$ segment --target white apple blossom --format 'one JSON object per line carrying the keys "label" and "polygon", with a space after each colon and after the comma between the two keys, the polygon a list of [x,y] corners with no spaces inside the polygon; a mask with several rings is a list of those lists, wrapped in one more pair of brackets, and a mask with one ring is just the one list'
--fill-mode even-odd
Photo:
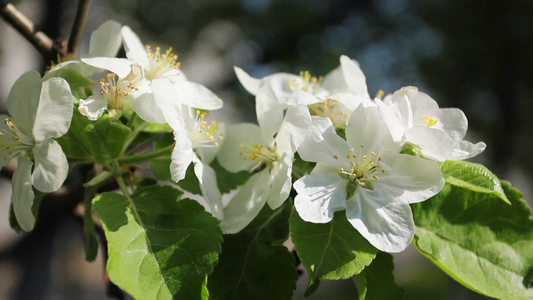
{"label": "white apple blossom", "polygon": [[[329,73],[324,77],[313,77],[308,71],[304,71],[297,75],[285,73],[276,73],[260,79],[254,78],[241,69],[235,66],[235,71],[239,80],[246,90],[262,100],[256,102],[256,109],[258,120],[265,119],[281,119],[285,108],[290,104],[308,105],[314,114],[331,118],[336,128],[344,128],[347,120],[352,111],[363,101],[371,100],[367,90],[365,77],[357,62],[343,55],[340,59],[340,66]],[[267,84],[268,88],[259,88]],[[260,91],[267,94],[261,96]]]}
{"label": "white apple blossom", "polygon": [[80,99],[78,109],[81,114],[93,121],[98,119],[106,110],[112,115],[116,115],[123,111],[133,110],[144,120],[146,115],[151,116],[155,110],[159,112],[158,108],[150,107],[151,91],[146,82],[140,79],[140,70],[134,67],[127,76],[122,78],[110,72],[107,76],[107,80],[103,78],[99,81],[100,89],[99,94],[90,96],[88,99]]}
{"label": "white apple blossom", "polygon": [[[212,214],[219,219],[223,220],[222,207],[222,196],[217,186],[216,175],[213,169],[208,165],[214,158],[218,149],[219,144],[223,139],[223,133],[220,126],[214,120],[210,124],[205,121],[207,113],[196,110],[191,107],[184,105],[176,106],[171,104],[167,99],[163,99],[167,106],[162,109],[163,115],[174,132],[175,145],[171,155],[171,161],[170,168],[172,179],[177,182],[185,178],[187,169],[192,162],[194,165],[194,172],[199,181],[201,192],[209,207]],[[168,94],[158,95],[160,90],[158,87],[159,82],[154,82],[153,86],[155,96],[163,98],[169,96]]]}
{"label": "white apple blossom", "polygon": [[141,42],[139,38],[128,26],[123,26],[121,32],[127,59],[103,57],[84,58],[82,61],[92,66],[108,70],[116,74],[121,78],[129,77],[132,72],[139,73],[140,77],[136,81],[132,80],[131,84],[142,89],[147,94],[142,96],[142,101],[135,102],[136,108],[132,106],[133,110],[145,121],[157,123],[166,123],[160,108],[168,105],[160,102],[164,99],[153,96],[153,83],[158,82],[159,93],[168,95],[165,99],[170,100],[173,105],[178,106],[184,104],[195,108],[211,110],[222,108],[222,100],[203,85],[189,81],[186,77],[178,68],[177,56],[171,52],[171,48],[164,52],[157,46],[153,52],[149,46],[145,47]]}
{"label": "white apple blossom", "polygon": [[4,166],[13,158],[18,157],[18,166],[13,175],[12,184],[12,203],[16,219],[23,230],[28,231],[34,227],[35,219],[31,210],[34,197],[32,186],[43,192],[53,192],[60,188],[66,178],[68,170],[68,162],[60,146],[54,139],[64,135],[69,129],[73,112],[72,95],[68,83],[62,78],[52,78],[41,83],[41,77],[37,71],[31,71],[22,75],[14,84],[8,97],[7,103],[9,116],[5,115],[0,116],[4,121],[0,126],[0,154],[2,158],[0,166]]}
{"label": "white apple blossom", "polygon": [[380,112],[390,129],[395,141],[407,142],[423,156],[439,161],[452,160],[460,160],[470,158],[484,151],[486,144],[482,142],[476,144],[463,140],[468,127],[468,122],[466,116],[459,108],[440,108],[435,100],[415,87],[403,87],[391,95],[386,96],[382,101],[376,99]]}
{"label": "white apple blossom", "polygon": [[404,250],[413,239],[415,228],[412,214],[409,204],[423,201],[437,194],[444,186],[444,179],[439,166],[436,162],[419,157],[399,153],[401,146],[393,140],[387,126],[380,117],[376,107],[360,105],[352,114],[346,127],[346,140],[337,135],[331,122],[328,118],[313,117],[313,125],[302,144],[298,147],[298,152],[303,160],[317,163],[311,174],[302,177],[293,184],[298,194],[294,202],[295,208],[304,221],[316,223],[326,223],[331,221],[335,212],[345,210],[347,218],[354,228],[376,248],[386,252],[398,252]]}
{"label": "white apple blossom", "polygon": [[243,229],[255,218],[266,203],[273,209],[277,208],[288,198],[292,183],[292,160],[297,147],[301,143],[310,124],[311,118],[306,107],[290,105],[285,117],[281,124],[269,123],[264,123],[259,126],[249,123],[244,123],[233,125],[227,129],[223,143],[217,157],[220,164],[230,172],[236,172],[246,170],[254,173],[248,181],[242,186],[238,190],[224,210],[224,218],[221,223],[221,227],[224,233],[236,233]]}

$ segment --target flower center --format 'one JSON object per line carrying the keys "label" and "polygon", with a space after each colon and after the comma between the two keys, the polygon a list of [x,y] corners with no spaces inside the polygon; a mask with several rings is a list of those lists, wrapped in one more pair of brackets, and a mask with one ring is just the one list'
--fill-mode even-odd
{"label": "flower center", "polygon": [[[351,164],[346,168],[339,168],[339,175],[354,184],[373,191],[372,181],[380,179],[379,175],[387,173],[380,163],[382,159],[380,156],[376,157],[376,153],[372,151],[367,155],[362,155],[361,157],[357,157],[354,153],[354,149],[352,147],[346,155],[346,157]],[[336,154],[333,158],[340,159]],[[364,145],[360,145],[361,148],[364,148]],[[365,153],[362,150],[361,153]]]}
{"label": "flower center", "polygon": [[302,80],[293,79],[288,81],[288,85],[294,90],[298,90],[297,89],[312,93],[315,93],[320,87],[323,78],[322,76],[318,77],[312,76],[311,75],[309,71],[301,71],[300,74],[300,79]]}
{"label": "flower center", "polygon": [[139,90],[132,82],[124,79],[117,80],[115,74],[109,73],[107,76],[107,83],[103,77],[100,81],[100,86],[101,88],[100,93],[104,99],[108,100],[108,109],[124,110],[128,107],[129,103],[124,98],[129,96],[133,92]]}
{"label": "flower center", "polygon": [[251,168],[250,171],[251,172],[258,170],[263,166],[279,160],[279,156],[276,151],[276,150],[265,146],[261,144],[254,144],[250,141],[248,141],[248,144],[241,144],[242,151],[238,153],[244,156],[244,161],[254,161],[255,163],[254,167]]}
{"label": "flower center", "polygon": [[424,116],[422,119],[421,123],[427,125],[427,127],[431,127],[435,125],[437,123],[437,119],[429,117],[430,116]]}
{"label": "flower center", "polygon": [[218,147],[219,145],[218,141],[223,140],[223,133],[220,133],[220,127],[214,119],[209,125],[204,119],[208,114],[197,109],[196,114],[196,121],[194,127],[188,132],[187,137],[191,140],[193,148],[200,147]]}
{"label": "flower center", "polygon": [[160,47],[156,47],[154,52],[152,52],[151,47],[147,45],[146,47],[147,55],[149,59],[149,65],[145,71],[145,75],[147,79],[151,80],[164,77],[168,72],[179,68],[180,64],[181,63],[177,62],[178,56],[172,53],[171,54],[172,48],[170,47],[166,52],[162,53]]}
{"label": "flower center", "polygon": [[335,128],[345,128],[348,116],[349,115],[345,113],[344,108],[340,101],[331,98],[325,101],[312,104],[308,106],[312,112],[316,115],[330,118]]}
{"label": "flower center", "polygon": [[0,154],[3,158],[4,162],[8,160],[13,156],[25,150],[31,149],[33,146],[33,142],[31,139],[27,138],[21,133],[19,133],[11,118],[5,118],[4,123],[0,125]]}

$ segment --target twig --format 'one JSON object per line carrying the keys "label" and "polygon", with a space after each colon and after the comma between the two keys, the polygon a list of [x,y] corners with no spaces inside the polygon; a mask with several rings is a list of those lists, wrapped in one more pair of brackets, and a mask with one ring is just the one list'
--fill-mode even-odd
{"label": "twig", "polygon": [[16,29],[20,33],[40,52],[42,56],[46,58],[53,57],[54,53],[53,40],[44,33],[36,30],[33,22],[31,21],[21,12],[13,5],[9,3],[4,5],[2,2],[2,7],[0,14],[4,20]]}
{"label": "twig", "polygon": [[76,58],[78,55],[79,48],[84,27],[88,13],[91,2],[91,0],[79,0],[77,10],[75,18],[70,34],[67,47],[67,52],[71,58]]}

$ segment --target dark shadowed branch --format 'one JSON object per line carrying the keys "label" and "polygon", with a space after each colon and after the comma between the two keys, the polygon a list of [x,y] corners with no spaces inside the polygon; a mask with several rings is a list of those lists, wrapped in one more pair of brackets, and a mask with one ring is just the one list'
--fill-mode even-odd
{"label": "dark shadowed branch", "polygon": [[80,0],[78,4],[77,10],[73,26],[72,27],[67,47],[67,53],[69,53],[72,58],[76,58],[78,55],[79,48],[83,32],[84,27],[88,13],[91,2],[91,0]]}
{"label": "dark shadowed branch", "polygon": [[41,53],[43,57],[48,58],[53,56],[54,51],[53,44],[53,40],[44,33],[36,29],[34,23],[14,6],[10,3],[6,4],[2,2],[1,7],[0,13],[3,19],[12,26],[21,34]]}

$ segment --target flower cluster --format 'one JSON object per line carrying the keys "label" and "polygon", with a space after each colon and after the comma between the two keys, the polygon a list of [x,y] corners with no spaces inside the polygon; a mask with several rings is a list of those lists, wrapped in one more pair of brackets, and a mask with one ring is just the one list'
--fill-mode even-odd
{"label": "flower cluster", "polygon": [[[448,160],[459,160],[473,157],[484,150],[485,143],[473,144],[463,140],[467,129],[467,120],[461,110],[453,108],[440,109],[435,101],[414,87],[405,87],[394,93],[383,98],[371,99],[368,93],[364,76],[357,62],[341,55],[340,66],[323,77],[315,77],[306,71],[296,75],[281,73],[273,74],[257,80],[236,67],[237,75],[243,86],[256,97],[256,110],[259,123],[276,122],[277,126],[273,124],[267,136],[285,140],[302,160],[316,164],[311,173],[300,178],[292,185],[297,194],[294,200],[294,207],[304,221],[315,223],[326,223],[332,221],[335,212],[344,210],[351,225],[377,249],[387,252],[399,252],[405,249],[413,239],[415,227],[409,204],[424,201],[437,194],[445,184],[438,162]],[[265,192],[255,193],[247,192],[247,201],[240,200],[239,194],[228,204],[232,214],[236,214],[236,209],[232,207],[233,202],[246,207],[246,213],[257,213],[255,206],[265,203]],[[271,161],[282,163],[280,150],[268,156],[255,155],[271,170],[270,178],[266,176],[260,181],[267,185],[280,180],[271,177],[278,176],[287,179],[287,173],[277,171]],[[299,127],[300,131],[284,132],[283,127],[291,115],[288,110],[302,109],[292,122],[309,126]],[[237,154],[232,160],[227,152],[238,152],[232,139],[233,145],[223,145],[219,155],[230,164],[237,165]],[[279,140],[258,149],[271,151],[279,148]],[[270,191],[287,199],[287,193],[277,193],[272,187]],[[257,131],[254,136],[262,136]]]}
{"label": "flower cluster", "polygon": [[[413,240],[415,228],[410,204],[424,201],[437,194],[444,187],[444,179],[438,162],[470,158],[482,152],[486,146],[482,142],[475,144],[463,140],[468,126],[466,117],[461,110],[453,108],[441,109],[434,100],[414,87],[404,87],[390,95],[373,99],[369,96],[364,75],[357,62],[346,56],[341,56],[339,66],[323,77],[315,77],[305,70],[298,75],[278,73],[258,79],[235,67],[236,75],[246,90],[254,95],[258,124],[247,123],[231,125],[225,130],[222,124],[206,120],[208,111],[221,108],[223,101],[206,87],[188,80],[179,69],[178,57],[172,51],[143,45],[138,37],[129,27],[108,21],[92,34],[89,56],[55,65],[42,79],[36,72],[25,73],[15,84],[8,100],[9,116],[5,116],[0,135],[4,165],[13,157],[18,157],[18,166],[13,178],[13,205],[16,218],[23,230],[31,230],[35,219],[32,213],[33,187],[43,192],[53,192],[61,186],[68,173],[67,159],[56,139],[69,131],[73,111],[87,122],[96,122],[105,115],[133,131],[118,148],[122,150],[115,161],[102,163],[112,176],[120,177],[121,168],[111,169],[121,161],[134,161],[140,157],[126,157],[130,144],[148,123],[166,124],[160,132],[172,131],[172,147],[168,149],[170,179],[178,184],[187,177],[191,164],[200,191],[210,212],[217,218],[224,233],[237,233],[250,224],[266,204],[272,209],[279,208],[295,190],[294,207],[304,222],[325,223],[332,221],[335,212],[344,211],[350,224],[377,249],[387,252],[400,252]],[[229,173],[248,172],[250,177],[231,194],[228,204],[224,205],[213,163],[215,159]],[[73,72],[84,77],[107,71],[95,90],[75,98],[66,80]],[[294,176],[293,165],[296,160],[302,160],[314,166],[302,176]],[[127,58],[114,57],[122,44]]]}

